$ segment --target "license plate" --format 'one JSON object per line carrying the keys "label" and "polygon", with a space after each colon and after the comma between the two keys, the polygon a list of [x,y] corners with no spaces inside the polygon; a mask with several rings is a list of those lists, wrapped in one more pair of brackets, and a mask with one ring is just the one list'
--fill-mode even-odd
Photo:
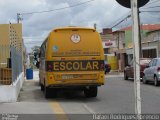
{"label": "license plate", "polygon": [[62,75],[62,79],[73,79],[73,75]]}

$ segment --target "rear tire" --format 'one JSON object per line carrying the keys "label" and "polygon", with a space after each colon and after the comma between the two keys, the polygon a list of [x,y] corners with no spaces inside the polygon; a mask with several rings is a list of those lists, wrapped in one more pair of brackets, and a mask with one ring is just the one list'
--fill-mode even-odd
{"label": "rear tire", "polygon": [[44,85],[42,84],[40,84],[41,88],[41,91],[44,91]]}
{"label": "rear tire", "polygon": [[142,79],[143,84],[147,84],[148,82],[146,79],[145,74]]}
{"label": "rear tire", "polygon": [[45,86],[44,95],[45,93],[45,98],[50,98],[51,97],[50,88],[46,87]]}
{"label": "rear tire", "polygon": [[124,73],[124,80],[128,80],[128,77],[125,71]]}
{"label": "rear tire", "polygon": [[50,91],[50,96],[54,98],[58,96],[57,95],[58,89],[54,88],[51,88]]}
{"label": "rear tire", "polygon": [[85,96],[89,98],[92,97],[97,97],[98,89],[98,87],[96,86],[94,87],[85,88],[84,91]]}
{"label": "rear tire", "polygon": [[155,86],[159,86],[159,82],[157,77],[155,75],[154,80],[154,84]]}

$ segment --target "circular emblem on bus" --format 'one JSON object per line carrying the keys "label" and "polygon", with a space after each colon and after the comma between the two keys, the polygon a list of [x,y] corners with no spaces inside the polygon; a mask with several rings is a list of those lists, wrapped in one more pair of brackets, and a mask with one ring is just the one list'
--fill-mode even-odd
{"label": "circular emblem on bus", "polygon": [[71,37],[72,42],[76,43],[80,42],[81,37],[80,39],[80,35],[76,34],[73,34]]}
{"label": "circular emblem on bus", "polygon": [[54,45],[52,48],[54,52],[57,52],[58,50],[58,46]]}

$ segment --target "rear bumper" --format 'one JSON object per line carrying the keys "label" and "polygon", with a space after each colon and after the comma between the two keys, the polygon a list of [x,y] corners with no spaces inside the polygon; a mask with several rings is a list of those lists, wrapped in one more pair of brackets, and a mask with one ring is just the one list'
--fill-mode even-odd
{"label": "rear bumper", "polygon": [[93,86],[91,85],[99,86],[104,84],[104,78],[105,80],[104,71],[100,72],[102,73],[96,72],[83,72],[77,73],[79,72],[71,73],[67,73],[63,74],[65,73],[48,74],[46,81],[46,86],[49,87],[63,87],[70,86],[68,87],[79,86]]}
{"label": "rear bumper", "polygon": [[[133,75],[132,76],[128,75],[129,74],[125,71],[123,72],[129,77],[134,78],[134,73],[132,73]],[[143,71],[140,71],[140,78],[143,78],[144,74]]]}
{"label": "rear bumper", "polygon": [[158,81],[160,81],[160,73],[157,74]]}
{"label": "rear bumper", "polygon": [[86,84],[87,83],[82,83],[80,84],[52,84],[47,86],[50,88],[81,88],[91,86],[100,86],[105,84],[90,83]]}

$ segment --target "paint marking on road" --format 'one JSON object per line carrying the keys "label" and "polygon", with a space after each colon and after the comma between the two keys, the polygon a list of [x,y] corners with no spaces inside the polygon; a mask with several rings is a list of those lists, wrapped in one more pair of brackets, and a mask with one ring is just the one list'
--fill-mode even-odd
{"label": "paint marking on road", "polygon": [[95,112],[85,104],[83,102],[82,104],[86,110],[90,112],[92,114],[96,114],[96,112]]}
{"label": "paint marking on road", "polygon": [[63,109],[59,103],[60,102],[54,101],[50,103],[51,105],[51,107],[57,119],[58,120],[69,120]]}

